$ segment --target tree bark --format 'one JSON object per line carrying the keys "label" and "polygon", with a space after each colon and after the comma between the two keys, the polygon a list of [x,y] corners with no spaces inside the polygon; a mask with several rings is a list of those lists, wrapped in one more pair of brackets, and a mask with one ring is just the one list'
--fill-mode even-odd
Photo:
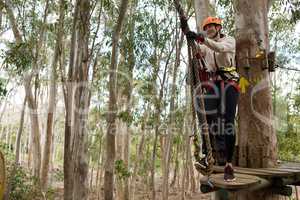
{"label": "tree bark", "polygon": [[180,39],[178,42],[179,34],[177,31],[176,36],[176,58],[173,70],[172,78],[173,76],[171,92],[170,107],[170,120],[169,125],[167,131],[167,135],[165,143],[166,145],[163,154],[164,152],[164,160],[161,162],[164,162],[163,179],[163,188],[162,193],[163,199],[168,199],[169,191],[169,180],[170,162],[172,150],[172,146],[173,134],[174,134],[176,129],[175,124],[175,102],[176,88],[176,84],[178,68],[180,64],[180,55],[181,49],[183,42],[184,35],[182,34]]}
{"label": "tree bark", "polygon": [[[268,22],[267,18],[268,14],[268,0],[256,0],[252,1],[242,0],[235,0],[236,16],[236,25],[237,57],[238,69],[242,77],[248,79],[250,84],[245,93],[241,94],[239,102],[239,157],[238,164],[243,167],[257,168],[264,167],[275,167],[277,159],[277,140],[273,120],[272,102],[270,84],[270,78],[268,70],[268,64],[265,59],[261,60],[249,60],[248,57],[255,58],[256,54],[258,50],[269,50],[269,43]],[[279,195],[274,195],[268,190],[263,191],[249,192],[245,194],[238,194],[238,199],[258,199],[279,199]],[[259,79],[258,84],[251,81]],[[250,66],[249,70],[244,66]]]}
{"label": "tree bark", "polygon": [[[131,184],[131,199],[133,200],[135,199],[136,183],[138,168],[140,161],[143,155],[143,150],[145,139],[145,124],[146,123],[142,122],[141,128],[142,136],[141,134],[140,144],[139,142],[137,153],[135,162],[132,175]],[[144,117],[144,121],[148,120],[147,119],[147,117]],[[146,113],[148,113],[149,112],[147,108],[145,112]]]}
{"label": "tree bark", "polygon": [[73,144],[72,153],[74,157],[74,181],[73,200],[84,200],[88,199],[88,133],[87,128],[88,114],[90,102],[90,92],[88,86],[89,78],[88,80],[90,62],[89,57],[89,51],[90,21],[90,15],[91,9],[90,2],[85,0],[78,0],[77,5],[79,7],[78,14],[79,18],[78,25],[79,30],[78,31],[77,40],[78,44],[76,61],[75,68],[75,75],[77,79],[75,83],[74,94],[74,98],[75,106],[73,110],[74,119],[74,129],[72,130],[73,138]]}
{"label": "tree bark", "polygon": [[39,120],[37,108],[31,89],[31,83],[30,85],[31,79],[31,75],[27,75],[25,78],[24,83],[29,110],[31,122],[32,139],[32,143],[33,163],[33,175],[39,178],[40,177],[41,161],[41,152],[40,139]]}
{"label": "tree bark", "polygon": [[110,64],[109,83],[109,112],[107,118],[107,122],[108,126],[107,130],[106,151],[105,175],[104,192],[105,192],[104,199],[107,200],[113,200],[114,198],[113,191],[114,193],[114,173],[115,151],[115,145],[116,123],[116,113],[117,115],[116,98],[117,69],[118,63],[118,45],[121,31],[124,20],[126,13],[128,2],[128,0],[121,0],[120,10],[116,26],[115,26],[112,39],[113,40],[112,45],[111,66]]}
{"label": "tree bark", "polygon": [[[67,82],[62,85],[62,88],[64,92],[64,99],[66,112],[65,113],[65,131],[64,136],[65,134],[64,143],[64,200],[73,200],[74,175],[74,160],[72,156],[72,138],[73,140],[72,131],[72,127],[73,123],[72,121],[73,115],[72,115],[74,104],[73,96],[74,94],[73,87],[74,89],[75,75],[74,70],[75,66],[76,54],[75,54],[77,47],[77,37],[76,37],[78,30],[78,21],[79,17],[78,14],[79,10],[78,1],[76,1],[75,10],[74,9],[72,31],[69,61],[69,68],[68,73]],[[62,63],[60,63],[61,69],[62,70]],[[63,80],[63,74],[62,77]]]}
{"label": "tree bark", "polygon": [[15,150],[16,154],[15,163],[18,164],[19,164],[20,156],[21,136],[23,131],[24,121],[24,117],[25,113],[26,105],[27,100],[25,96],[22,109],[21,113],[20,124],[18,131],[16,142],[16,152]]}
{"label": "tree bark", "polygon": [[[44,12],[43,19],[43,24],[39,31],[39,38],[37,42],[35,54],[35,58],[32,66],[32,71],[24,76],[24,86],[27,100],[30,114],[31,122],[32,137],[33,147],[34,172],[34,177],[35,175],[38,179],[40,178],[41,158],[40,136],[39,123],[37,109],[37,103],[32,93],[31,86],[31,81],[34,75],[37,71],[37,65],[39,58],[39,51],[43,43],[45,27],[48,11],[48,0],[47,0]],[[10,0],[5,0],[5,2],[2,0],[0,3],[4,5],[6,9],[9,20],[12,27],[14,36],[17,44],[23,42],[22,38],[21,33],[17,25],[15,17],[13,11],[13,6]]]}
{"label": "tree bark", "polygon": [[191,128],[189,127],[193,126],[192,121],[191,102],[190,87],[192,86],[186,85],[185,90],[186,107],[184,121],[184,135],[183,150],[184,148],[183,157],[184,157],[183,164],[182,174],[181,197],[182,200],[186,199],[186,196],[189,189],[189,185],[190,181],[189,172],[190,167],[189,166],[189,156],[191,149],[190,142]]}
{"label": "tree bark", "polygon": [[[132,101],[133,79],[133,72],[135,65],[134,43],[135,19],[136,20],[133,16],[129,22],[129,37],[127,42],[128,42],[129,47],[124,51],[128,51],[128,64],[127,62],[128,68],[128,78],[125,89],[126,103],[126,112],[128,116],[132,116]],[[131,170],[130,169],[130,157],[131,131],[130,124],[132,123],[127,120],[125,123],[126,123],[126,131],[124,139],[124,163],[127,171]],[[125,177],[124,184],[124,200],[130,200],[131,198],[131,192],[130,181],[131,181],[130,177]],[[138,1],[139,0],[135,0],[131,2],[129,17],[134,15]]]}
{"label": "tree bark", "polygon": [[162,101],[164,92],[164,86],[166,78],[167,73],[167,69],[168,63],[167,63],[164,70],[162,83],[157,100],[157,102],[155,108],[155,124],[156,122],[155,129],[155,136],[153,144],[152,158],[151,165],[151,188],[152,192],[151,199],[154,200],[156,199],[155,182],[155,165],[157,150],[157,142],[159,133],[160,119],[161,109],[161,104],[160,102]]}
{"label": "tree bark", "polygon": [[42,165],[41,172],[41,187],[45,190],[47,186],[48,173],[49,169],[49,164],[51,155],[50,154],[51,150],[53,133],[54,123],[54,116],[56,99],[56,91],[57,87],[56,83],[57,75],[57,67],[58,61],[61,55],[61,47],[63,32],[64,10],[64,0],[60,0],[60,6],[59,23],[57,31],[57,37],[55,49],[52,63],[51,68],[50,84],[49,101],[48,111],[47,122],[46,134],[44,146]]}
{"label": "tree bark", "polygon": [[196,24],[197,30],[198,32],[202,31],[202,23],[204,19],[210,15],[211,15],[211,12],[209,0],[194,0],[194,5],[196,17]]}
{"label": "tree bark", "polygon": [[12,27],[13,32],[15,39],[17,43],[21,43],[22,41],[22,36],[17,25],[17,24],[13,11],[13,6],[10,0],[5,0],[5,2],[2,0],[0,2],[5,7],[8,17],[9,20]]}

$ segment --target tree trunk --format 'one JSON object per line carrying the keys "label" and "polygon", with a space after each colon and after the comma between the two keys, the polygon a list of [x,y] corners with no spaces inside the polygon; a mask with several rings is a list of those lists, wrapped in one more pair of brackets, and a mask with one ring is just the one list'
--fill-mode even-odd
{"label": "tree trunk", "polygon": [[[175,186],[177,180],[179,165],[179,153],[181,144],[179,143],[178,143],[176,148],[176,152],[174,162],[175,162],[174,165],[174,171],[172,180],[170,184],[170,186],[171,188]],[[183,131],[181,128],[180,133],[184,132]]]}
{"label": "tree trunk", "polygon": [[[73,96],[74,94],[73,87],[74,89],[75,75],[74,70],[75,66],[76,54],[75,54],[77,47],[77,37],[76,37],[78,30],[77,31],[78,25],[78,18],[79,20],[78,12],[79,8],[77,0],[73,16],[72,34],[71,39],[70,54],[69,59],[70,57],[67,82],[62,86],[64,93],[64,99],[66,112],[65,113],[65,131],[64,136],[65,134],[64,143],[64,200],[73,200],[74,176],[74,160],[72,154],[72,141],[73,137],[72,132],[72,126],[73,124],[72,119],[73,115],[72,115],[74,104]],[[63,63],[60,64],[62,72],[62,67]],[[63,73],[61,76],[63,77]]]}
{"label": "tree trunk", "polygon": [[[34,75],[38,70],[37,65],[39,58],[39,51],[43,43],[46,20],[48,12],[48,0],[46,2],[43,18],[43,23],[39,31],[39,37],[38,41],[36,45],[35,54],[35,58],[33,62],[33,67],[32,71],[24,76],[24,86],[27,100],[30,114],[31,124],[32,135],[33,149],[34,171],[34,175],[39,179],[40,175],[41,161],[41,155],[40,138],[39,123],[37,109],[37,104],[36,100],[32,94],[31,81]],[[13,10],[13,6],[10,0],[5,0],[5,2],[1,1],[2,4],[4,4],[12,28],[16,43],[22,43],[22,37],[15,18]]]}
{"label": "tree trunk", "polygon": [[156,199],[155,182],[155,166],[157,150],[157,143],[159,132],[160,120],[161,108],[161,104],[160,102],[162,101],[164,92],[164,86],[166,78],[167,70],[167,64],[166,63],[164,71],[162,84],[160,89],[158,99],[157,97],[157,102],[158,102],[155,107],[156,107],[155,116],[155,124],[156,122],[155,129],[155,136],[153,144],[152,158],[151,169],[151,188],[152,192],[151,199],[154,200]]}
{"label": "tree trunk", "polygon": [[57,89],[56,83],[57,73],[56,73],[58,61],[60,56],[63,31],[64,9],[64,0],[60,0],[60,13],[58,29],[57,34],[57,39],[51,69],[50,87],[49,98],[48,114],[47,119],[47,124],[45,141],[43,155],[41,174],[41,187],[45,190],[47,186],[48,173],[49,169],[49,164],[51,155],[50,154],[51,150],[53,133],[54,122],[54,115],[55,107],[56,99],[55,101],[56,95],[56,87]]}
{"label": "tree trunk", "polygon": [[13,6],[10,0],[4,0],[6,1],[1,0],[0,2],[4,5],[7,13],[8,18],[10,22],[15,39],[17,43],[21,43],[22,41],[22,37],[18,27],[17,24],[14,14],[13,10]]}
{"label": "tree trunk", "polygon": [[209,0],[194,0],[194,7],[195,9],[197,30],[198,32],[202,31],[202,23],[204,19],[210,15],[211,15],[210,3]]}
{"label": "tree trunk", "polygon": [[[20,124],[18,131],[16,142],[16,154],[15,163],[13,165],[12,172],[10,173],[14,174],[16,173],[16,169],[20,162],[19,163],[20,157],[20,153],[21,137],[23,130],[24,123],[24,119],[26,104],[27,101],[26,96],[25,96],[21,113]],[[13,180],[13,176],[11,176],[8,183],[6,191],[5,190],[4,200],[9,200],[9,198],[11,190]]]}
{"label": "tree trunk", "polygon": [[28,104],[31,122],[31,127],[32,135],[31,133],[32,138],[32,142],[33,164],[33,175],[39,178],[40,177],[41,161],[41,152],[40,139],[39,120],[37,108],[31,89],[31,83],[30,85],[31,79],[31,75],[27,75],[24,81],[26,93],[26,96]]}
{"label": "tree trunk", "polygon": [[116,116],[117,112],[116,101],[116,91],[117,76],[116,71],[117,73],[118,59],[118,45],[121,31],[124,20],[126,13],[128,2],[128,0],[122,0],[121,3],[117,23],[114,30],[112,40],[113,40],[112,45],[112,50],[110,70],[109,77],[109,110],[107,118],[107,122],[108,126],[107,130],[106,155],[105,174],[104,193],[105,191],[104,198],[106,200],[114,200],[114,173],[115,151],[115,145],[116,123]]}
{"label": "tree trunk", "polygon": [[[123,150],[125,146],[124,142],[125,134],[126,134],[124,129],[125,123],[120,119],[116,119],[116,130],[118,134],[116,136],[116,157],[115,159],[119,161],[123,161],[123,156],[124,150]],[[115,199],[124,200],[124,187],[123,179],[118,177],[116,179],[116,194]],[[118,95],[117,102],[121,102],[119,100],[121,99],[120,95]],[[118,82],[117,85],[119,85]],[[118,108],[117,110],[119,110]]]}
{"label": "tree trunk", "polygon": [[190,143],[191,128],[190,128],[192,125],[191,106],[191,101],[190,90],[190,86],[186,85],[186,90],[185,88],[186,94],[186,107],[184,121],[184,138],[183,147],[184,151],[183,154],[184,158],[183,162],[182,179],[181,194],[181,198],[182,200],[186,199],[186,195],[189,189],[189,178],[190,180],[189,173],[189,155],[191,150]]}
{"label": "tree trunk", "polygon": [[18,131],[16,142],[16,152],[15,150],[16,154],[15,163],[18,164],[19,164],[20,160],[20,151],[21,137],[23,130],[24,123],[24,119],[26,104],[26,102],[27,100],[25,96],[22,109],[21,114],[20,125]]}
{"label": "tree trunk", "polygon": [[[254,58],[258,50],[269,50],[268,25],[268,12],[269,0],[256,0],[252,1],[242,0],[236,0],[235,4],[236,14],[236,30],[237,52],[237,57],[238,69],[242,77],[249,80],[250,84],[245,93],[241,93],[239,104],[239,165],[243,167],[257,168],[264,167],[275,167],[277,159],[277,140],[274,128],[272,106],[272,102],[270,84],[270,78],[268,70],[268,64],[264,58],[262,62],[258,59],[254,60],[245,59],[249,57]],[[266,190],[265,191],[255,192],[243,194],[239,194],[237,198],[240,200],[247,199],[279,199],[279,195],[273,195],[270,191]],[[260,79],[257,84],[250,81]],[[250,66],[249,70],[244,66]]]}
{"label": "tree trunk", "polygon": [[88,114],[90,102],[90,92],[88,87],[89,65],[90,62],[89,57],[89,51],[88,44],[89,46],[90,26],[90,14],[91,9],[90,2],[85,0],[78,0],[77,4],[78,8],[78,17],[79,15],[78,26],[79,30],[78,31],[77,40],[78,44],[76,62],[74,70],[75,75],[76,79],[74,90],[74,100],[75,106],[73,110],[74,129],[72,129],[73,139],[73,144],[72,153],[74,157],[74,181],[73,200],[84,200],[88,199],[88,135],[87,128]]}
{"label": "tree trunk", "polygon": [[[143,123],[141,129],[142,133],[140,143],[139,142],[137,153],[135,162],[132,175],[131,184],[131,200],[133,200],[135,199],[136,183],[138,168],[139,164],[143,154],[143,150],[145,138],[145,128]],[[148,110],[145,111],[148,112]]]}
{"label": "tree trunk", "polygon": [[3,106],[1,106],[2,108],[0,116],[0,124],[2,121],[3,117],[6,112],[6,109],[9,98],[10,95],[8,94],[7,93],[4,101]]}
{"label": "tree trunk", "polygon": [[[127,62],[128,68],[128,78],[125,89],[126,103],[126,112],[128,116],[132,116],[131,110],[132,108],[132,101],[133,79],[133,72],[135,65],[134,43],[135,19],[136,20],[133,16],[129,22],[129,34],[128,43],[129,47],[124,51],[128,51],[128,64]],[[131,131],[130,126],[131,122],[127,120],[125,123],[126,123],[126,131],[124,139],[124,145],[125,143],[124,152],[124,163],[127,171],[131,170],[130,169],[130,157]],[[131,200],[131,196],[130,177],[125,177],[124,184],[124,200]],[[129,17],[134,15],[138,1],[139,0],[135,0],[131,3]]]}
{"label": "tree trunk", "polygon": [[[184,35],[182,34],[178,44],[177,43],[176,50],[176,57],[174,69],[173,76],[173,81],[172,85],[171,98],[170,109],[171,115],[174,115],[175,109],[175,101],[176,83],[177,71],[180,64],[180,55],[183,43]],[[173,179],[170,186],[173,187],[176,181],[179,164],[178,156],[179,154],[180,144],[177,145],[175,161],[174,174]],[[175,126],[174,116],[172,116],[171,119],[171,127]]]}
{"label": "tree trunk", "polygon": [[100,140],[99,142],[100,144],[98,157],[97,166],[96,184],[97,194],[97,199],[101,198],[100,197],[101,187],[101,181],[99,180],[103,179],[101,177],[102,172],[101,174],[102,169],[101,168],[102,162],[101,162],[103,157],[102,155],[103,153],[102,148],[103,150],[102,146],[103,142],[103,138],[102,131],[101,131],[99,140]]}
{"label": "tree trunk", "polygon": [[165,143],[166,145],[163,153],[164,155],[164,160],[161,162],[164,162],[163,175],[163,184],[162,195],[163,199],[168,199],[169,191],[169,176],[170,162],[172,150],[172,142],[173,138],[174,130],[176,130],[175,123],[175,102],[176,88],[176,84],[178,68],[180,64],[180,54],[184,36],[182,33],[180,40],[178,42],[179,35],[178,31],[177,33],[176,31],[176,60],[174,65],[173,72],[172,76],[173,76],[171,92],[170,107],[170,122],[167,131],[167,135]]}

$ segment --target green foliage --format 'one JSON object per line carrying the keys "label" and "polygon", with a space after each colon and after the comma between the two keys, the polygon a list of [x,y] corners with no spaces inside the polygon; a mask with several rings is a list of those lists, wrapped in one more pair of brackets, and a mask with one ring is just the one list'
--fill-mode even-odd
{"label": "green foliage", "polygon": [[296,87],[292,92],[288,92],[286,95],[282,96],[281,95],[285,88],[281,89],[280,87],[273,88],[273,92],[277,92],[273,94],[273,100],[275,104],[277,121],[279,122],[277,132],[278,140],[278,152],[280,160],[295,161],[300,161],[300,135],[299,131],[300,119],[300,106],[299,108],[300,102],[300,84],[299,80],[289,80],[289,85],[291,81],[296,83]]}
{"label": "green foliage", "polygon": [[125,164],[123,160],[116,160],[115,163],[115,168],[117,177],[122,180],[123,179],[130,177],[131,173],[131,172],[127,170]]}
{"label": "green foliage", "polygon": [[21,42],[23,43],[9,43],[8,46],[9,49],[3,53],[2,52],[2,57],[4,60],[4,65],[6,68],[6,70],[13,74],[21,75],[23,73],[29,69],[32,63],[33,59],[32,49],[32,45],[29,43]]}
{"label": "green foliage", "polygon": [[15,154],[14,153],[9,145],[3,142],[0,142],[0,151],[4,154],[6,162],[13,162],[15,158]]}
{"label": "green foliage", "polygon": [[123,111],[118,113],[118,118],[122,120],[124,122],[126,122],[130,125],[133,121],[133,117],[130,112],[126,111]]}
{"label": "green foliage", "polygon": [[6,86],[7,88],[7,81],[5,79],[1,79],[0,77],[0,100],[2,96],[3,97],[7,95],[7,91],[8,93]]}
{"label": "green foliage", "polygon": [[234,7],[233,0],[218,0],[217,2],[217,6],[219,6],[218,10],[217,15],[223,19],[223,29],[222,29],[224,33],[233,36],[234,34],[234,26],[235,22],[234,15]]}
{"label": "green foliage", "polygon": [[42,198],[42,194],[40,193],[39,186],[38,186],[36,178],[33,177],[28,175],[28,173],[24,168],[19,166],[15,166],[15,168],[11,167],[8,170],[8,180],[10,180],[11,185],[10,200],[17,200],[40,199]]}
{"label": "green foliage", "polygon": [[297,137],[297,133],[279,133],[278,136],[279,157],[281,160],[294,161],[300,161],[300,144],[299,146],[300,139],[298,135]]}
{"label": "green foliage", "polygon": [[[11,148],[6,144],[0,142],[0,149],[3,153],[5,158],[6,168],[6,188],[10,183],[10,200],[37,200],[44,199],[44,194],[41,193],[41,189],[36,177],[32,176],[28,170],[24,167],[15,164],[15,157],[14,153]],[[45,194],[45,198],[50,200],[54,199],[54,193],[53,189],[49,188]],[[58,170],[54,175],[57,180],[63,181],[63,174],[62,170]]]}
{"label": "green foliage", "polygon": [[140,176],[145,177],[147,176],[149,171],[150,171],[150,159],[144,159],[142,158],[139,163],[138,168],[138,172],[136,173]]}
{"label": "green foliage", "polygon": [[296,0],[282,0],[280,1],[275,1],[274,5],[275,4],[277,3],[282,8],[284,8],[284,12],[288,14],[288,18],[290,22],[291,23],[295,25],[300,19],[300,2]]}

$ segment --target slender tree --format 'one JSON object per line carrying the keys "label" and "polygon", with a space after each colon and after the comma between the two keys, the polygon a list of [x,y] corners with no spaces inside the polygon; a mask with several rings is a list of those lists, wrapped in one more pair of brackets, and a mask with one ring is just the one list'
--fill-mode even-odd
{"label": "slender tree", "polygon": [[109,76],[109,98],[107,122],[108,126],[107,130],[106,143],[106,152],[105,175],[105,180],[104,184],[105,200],[114,200],[113,190],[114,192],[114,173],[115,151],[116,151],[115,146],[116,124],[117,107],[116,104],[116,91],[117,75],[118,59],[119,41],[122,27],[126,13],[128,4],[128,0],[122,0],[121,2],[119,16],[113,32],[112,39],[112,49],[110,69]]}
{"label": "slender tree", "polygon": [[51,155],[50,155],[52,143],[53,132],[54,124],[54,119],[55,105],[56,99],[55,101],[57,87],[56,83],[57,79],[57,65],[61,55],[62,48],[61,48],[63,32],[63,27],[64,15],[65,15],[64,11],[65,1],[61,0],[60,3],[59,20],[57,30],[57,36],[54,53],[51,69],[50,85],[49,98],[48,112],[47,121],[46,134],[42,160],[41,179],[41,187],[46,190],[48,176],[49,164]]}

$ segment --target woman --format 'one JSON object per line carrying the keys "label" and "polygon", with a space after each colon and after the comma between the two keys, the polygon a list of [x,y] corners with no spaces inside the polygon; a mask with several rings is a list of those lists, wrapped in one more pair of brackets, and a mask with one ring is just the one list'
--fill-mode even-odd
{"label": "woman", "polygon": [[[238,82],[239,78],[235,65],[235,55],[236,43],[234,38],[221,33],[222,26],[221,19],[214,17],[207,17],[203,22],[202,27],[204,32],[200,33],[189,31],[186,34],[187,37],[196,41],[199,53],[205,61],[208,73],[212,75],[207,83],[201,83],[209,86],[204,95],[205,111],[209,128],[209,132],[213,151],[217,154],[217,161],[219,165],[225,165],[224,170],[224,181],[234,181],[235,179],[232,161],[235,144],[235,134],[234,121],[236,113],[236,107],[238,102],[239,92]],[[199,164],[203,167],[207,167],[205,156]],[[203,138],[203,154],[207,156],[207,150],[205,145],[205,141]],[[197,113],[200,114],[201,110],[197,109]],[[183,24],[182,29],[186,30]]]}

